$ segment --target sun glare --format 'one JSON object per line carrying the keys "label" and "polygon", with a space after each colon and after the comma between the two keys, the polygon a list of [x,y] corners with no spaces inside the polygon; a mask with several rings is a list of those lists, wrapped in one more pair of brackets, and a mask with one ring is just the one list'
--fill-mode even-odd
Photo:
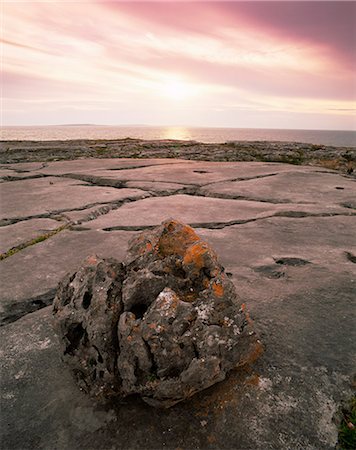
{"label": "sun glare", "polygon": [[191,87],[185,83],[177,80],[173,80],[166,82],[163,86],[162,92],[164,96],[165,96],[175,100],[183,100],[193,95],[194,92],[192,87]]}
{"label": "sun glare", "polygon": [[168,127],[164,129],[163,133],[163,137],[164,139],[183,140],[188,140],[192,139],[191,135],[188,129],[187,129],[183,127]]}

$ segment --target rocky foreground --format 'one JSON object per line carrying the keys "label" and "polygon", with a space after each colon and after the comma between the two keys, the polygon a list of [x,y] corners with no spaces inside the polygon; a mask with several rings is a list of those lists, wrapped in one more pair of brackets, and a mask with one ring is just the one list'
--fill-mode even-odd
{"label": "rocky foreground", "polygon": [[[8,163],[1,166],[1,293],[1,434],[2,447],[8,449],[219,449],[331,449],[336,445],[340,406],[351,397],[356,358],[355,350],[356,248],[356,186],[353,176],[320,167],[263,162],[210,162],[175,159],[136,159],[104,158],[96,158],[49,162]],[[140,231],[156,226],[169,217],[174,217],[192,226],[216,251],[242,302],[246,303],[264,347],[264,353],[253,366],[234,371],[222,382],[165,411],[150,407],[134,396],[101,406],[78,389],[70,373],[60,360],[60,347],[52,322],[52,303],[58,282],[66,273],[75,271],[88,254],[121,260],[126,253],[128,241]]]}

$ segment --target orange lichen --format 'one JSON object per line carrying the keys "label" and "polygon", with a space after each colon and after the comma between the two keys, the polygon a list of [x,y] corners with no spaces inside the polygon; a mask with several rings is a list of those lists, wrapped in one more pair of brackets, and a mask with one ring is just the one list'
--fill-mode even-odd
{"label": "orange lichen", "polygon": [[245,365],[249,365],[251,364],[259,358],[262,354],[264,350],[262,343],[258,340],[254,343],[254,348],[247,353],[240,361],[237,367],[240,367]]}
{"label": "orange lichen", "polygon": [[179,221],[172,220],[165,224],[164,228],[159,240],[158,247],[160,253],[164,256],[175,255],[184,256],[186,249],[193,243],[200,240],[200,239],[193,229],[187,225],[182,225]]}
{"label": "orange lichen", "polygon": [[214,282],[212,285],[212,287],[214,294],[218,297],[223,297],[224,293],[224,288],[222,284]]}
{"label": "orange lichen", "polygon": [[98,261],[96,256],[93,255],[88,257],[86,262],[88,263],[86,264],[92,265],[96,265]]}
{"label": "orange lichen", "polygon": [[244,302],[241,306],[241,311],[245,314],[245,318],[249,325],[252,325],[253,323],[252,319],[251,319],[248,311],[247,310],[246,305]]}
{"label": "orange lichen", "polygon": [[236,386],[243,386],[243,383],[246,377],[246,371],[239,369],[241,370],[236,370],[230,373],[224,381],[209,388],[209,395],[198,394],[193,401],[193,405],[196,410],[195,415],[197,417],[210,417],[213,415],[219,416],[223,410],[229,407],[234,406],[238,403],[240,399],[238,393],[240,391],[236,391]]}
{"label": "orange lichen", "polygon": [[208,257],[209,252],[211,251],[208,245],[204,241],[199,241],[190,246],[187,250],[184,256],[183,263],[184,266],[189,266],[192,271],[195,275],[199,274],[201,269],[206,266],[206,261]]}

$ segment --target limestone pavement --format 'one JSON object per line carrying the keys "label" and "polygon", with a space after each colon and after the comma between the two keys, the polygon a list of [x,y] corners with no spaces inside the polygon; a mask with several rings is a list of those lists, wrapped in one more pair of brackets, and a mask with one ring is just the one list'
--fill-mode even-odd
{"label": "limestone pavement", "polygon": [[[356,231],[355,178],[317,167],[255,162],[202,162],[167,159],[83,159],[71,161],[9,164],[1,166],[3,181],[0,185],[1,291],[1,438],[2,447],[8,449],[160,449],[164,448],[201,449],[325,449],[334,448],[337,440],[337,412],[343,400],[350,396],[355,367]],[[235,372],[223,382],[168,410],[155,409],[134,398],[111,404],[96,404],[78,389],[66,367],[61,363],[58,342],[52,327],[51,305],[58,282],[67,272],[75,270],[83,259],[91,254],[122,259],[129,240],[137,231],[153,227],[169,216],[190,224],[216,250],[241,299],[246,303],[265,349],[264,354],[255,365]]]}

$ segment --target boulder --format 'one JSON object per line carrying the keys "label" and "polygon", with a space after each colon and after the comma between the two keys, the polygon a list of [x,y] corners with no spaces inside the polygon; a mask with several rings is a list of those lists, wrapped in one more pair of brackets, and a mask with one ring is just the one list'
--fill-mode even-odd
{"label": "boulder", "polygon": [[239,303],[233,283],[228,279],[213,249],[197,235],[192,228],[176,220],[169,219],[157,227],[139,234],[129,242],[128,256],[125,262],[91,256],[83,264],[76,273],[67,275],[59,284],[53,307],[55,328],[61,340],[63,360],[70,366],[81,388],[97,398],[122,397],[138,393],[150,406],[169,407],[224,379],[229,371],[252,361],[261,353],[262,346],[255,333],[245,307]]}

